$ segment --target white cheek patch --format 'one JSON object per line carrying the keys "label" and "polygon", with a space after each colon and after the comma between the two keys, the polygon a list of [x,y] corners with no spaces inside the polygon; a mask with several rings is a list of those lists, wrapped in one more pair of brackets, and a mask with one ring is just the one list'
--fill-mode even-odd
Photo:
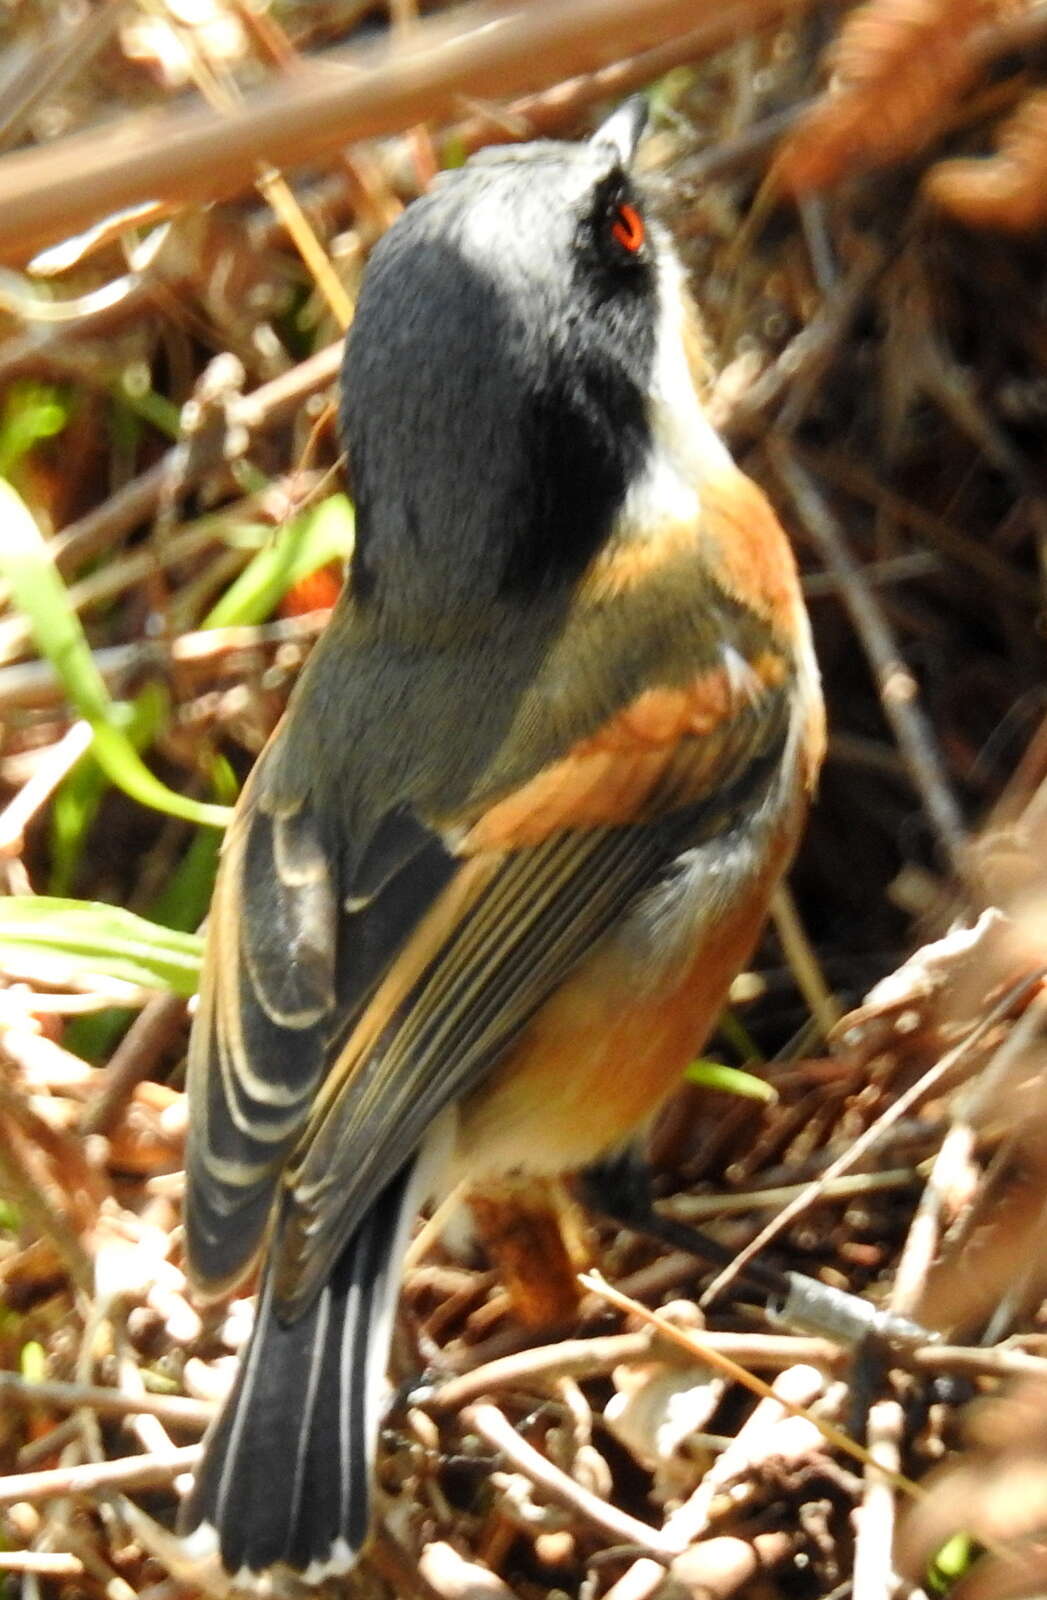
{"label": "white cheek patch", "polygon": [[655,348],[651,382],[654,430],[673,455],[698,472],[708,472],[730,465],[731,459],[725,445],[705,415],[698,397],[686,355],[684,310],[688,294],[681,265],[668,246],[659,251],[657,296],[658,311],[655,329]]}
{"label": "white cheek patch", "polygon": [[697,395],[685,352],[683,306],[685,293],[682,270],[669,246],[658,249],[657,317],[655,327],[655,344],[649,391],[650,453],[643,470],[628,490],[622,518],[626,528],[640,537],[649,536],[666,522],[698,524],[703,479],[733,466],[728,450],[705,415]]}
{"label": "white cheek patch", "polygon": [[628,536],[641,539],[653,537],[666,524],[690,525],[697,522],[700,508],[700,500],[697,485],[685,478],[656,440],[641,474],[630,484],[619,518],[619,529]]}

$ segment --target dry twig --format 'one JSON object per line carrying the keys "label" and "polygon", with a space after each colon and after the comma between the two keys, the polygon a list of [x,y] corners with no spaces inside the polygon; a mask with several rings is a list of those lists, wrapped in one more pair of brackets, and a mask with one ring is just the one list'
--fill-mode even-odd
{"label": "dry twig", "polygon": [[0,1477],[0,1506],[8,1506],[19,1501],[34,1501],[72,1495],[99,1496],[115,1492],[169,1485],[178,1475],[191,1469],[199,1459],[201,1446],[191,1445],[160,1454],[146,1454],[105,1461],[59,1467],[51,1470]]}
{"label": "dry twig", "polygon": [[954,797],[927,718],[920,705],[917,686],[880,607],[847,548],[844,538],[815,484],[783,442],[774,439],[766,446],[776,472],[798,511],[825,565],[835,578],[876,677],[884,713],[893,730],[901,754],[937,834],[943,852],[961,884],[966,878],[966,836],[961,813]]}
{"label": "dry twig", "polygon": [[464,85],[472,96],[495,99],[584,72],[647,49],[682,29],[694,31],[700,6],[709,49],[795,8],[795,0],[637,0],[625,9],[618,0],[575,0],[571,7],[461,8],[450,23],[441,17],[419,25],[404,44],[353,51],[345,60],[343,72],[311,70],[257,94],[241,111],[222,117],[195,109],[146,118],[137,130],[122,124],[118,141],[106,134],[74,135],[64,142],[0,160],[0,258],[24,257],[109,211],[158,197],[168,202],[200,203],[233,193],[251,183],[258,160],[280,167],[306,164],[331,153],[341,144],[395,132],[419,122],[451,119]]}
{"label": "dry twig", "polygon": [[493,1405],[480,1403],[469,1406],[460,1413],[461,1424],[476,1433],[501,1454],[545,1495],[600,1528],[616,1542],[637,1547],[651,1554],[668,1558],[677,1552],[673,1544],[654,1528],[620,1510],[571,1478],[520,1436],[500,1411]]}

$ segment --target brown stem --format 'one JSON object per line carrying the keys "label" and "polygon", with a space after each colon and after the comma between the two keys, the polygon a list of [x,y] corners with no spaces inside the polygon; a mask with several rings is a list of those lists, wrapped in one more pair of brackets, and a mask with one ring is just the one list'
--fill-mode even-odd
{"label": "brown stem", "polygon": [[453,119],[463,94],[494,99],[535,90],[653,48],[668,38],[701,25],[707,50],[799,8],[794,0],[613,0],[572,0],[572,5],[473,6],[418,24],[407,41],[355,49],[341,57],[345,71],[309,67],[293,79],[283,76],[224,117],[198,107],[123,119],[112,129],[71,136],[0,160],[0,259],[22,259],[109,211],[150,200],[201,203],[234,193],[253,184],[259,160],[290,168],[320,160],[346,142],[393,133],[423,121]]}
{"label": "brown stem", "polygon": [[199,1459],[202,1446],[192,1445],[161,1454],[139,1455],[107,1461],[67,1466],[39,1472],[9,1475],[0,1479],[0,1505],[10,1505],[18,1501],[33,1501],[67,1495],[96,1494],[104,1492],[162,1486],[168,1484],[181,1473],[192,1468]]}

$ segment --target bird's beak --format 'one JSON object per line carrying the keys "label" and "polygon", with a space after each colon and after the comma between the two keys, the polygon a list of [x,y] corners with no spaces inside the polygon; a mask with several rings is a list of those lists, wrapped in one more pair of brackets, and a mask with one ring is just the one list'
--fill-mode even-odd
{"label": "bird's beak", "polygon": [[648,121],[648,105],[645,95],[634,95],[623,102],[608,119],[604,121],[591,137],[591,144],[610,146],[617,154],[622,167],[627,169],[631,166]]}

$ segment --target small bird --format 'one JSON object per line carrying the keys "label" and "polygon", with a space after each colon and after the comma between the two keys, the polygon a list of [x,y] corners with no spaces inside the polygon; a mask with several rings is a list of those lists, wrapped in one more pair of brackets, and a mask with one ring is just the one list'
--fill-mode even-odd
{"label": "small bird", "polygon": [[223,850],[190,1049],[186,1232],[189,1269],[202,1292],[221,1295],[263,1259],[255,1327],[230,1397],[209,1435],[182,1521],[194,1556],[217,1555],[235,1582],[254,1585],[288,1569],[310,1583],[350,1568],[368,1533],[371,1477],[403,1250],[419,1207],[457,1184],[580,1172],[642,1133],[713,1026],[731,980],[751,953],[797,840],[823,753],[823,709],[807,618],[788,541],[762,492],[737,468],[703,412],[701,338],[678,261],[632,170],[647,111],[630,99],[583,144],[546,141],[481,152],[411,205],[372,251],[345,354],[340,418],[356,505],[357,537],[345,587],[287,710],[245,787]]}

